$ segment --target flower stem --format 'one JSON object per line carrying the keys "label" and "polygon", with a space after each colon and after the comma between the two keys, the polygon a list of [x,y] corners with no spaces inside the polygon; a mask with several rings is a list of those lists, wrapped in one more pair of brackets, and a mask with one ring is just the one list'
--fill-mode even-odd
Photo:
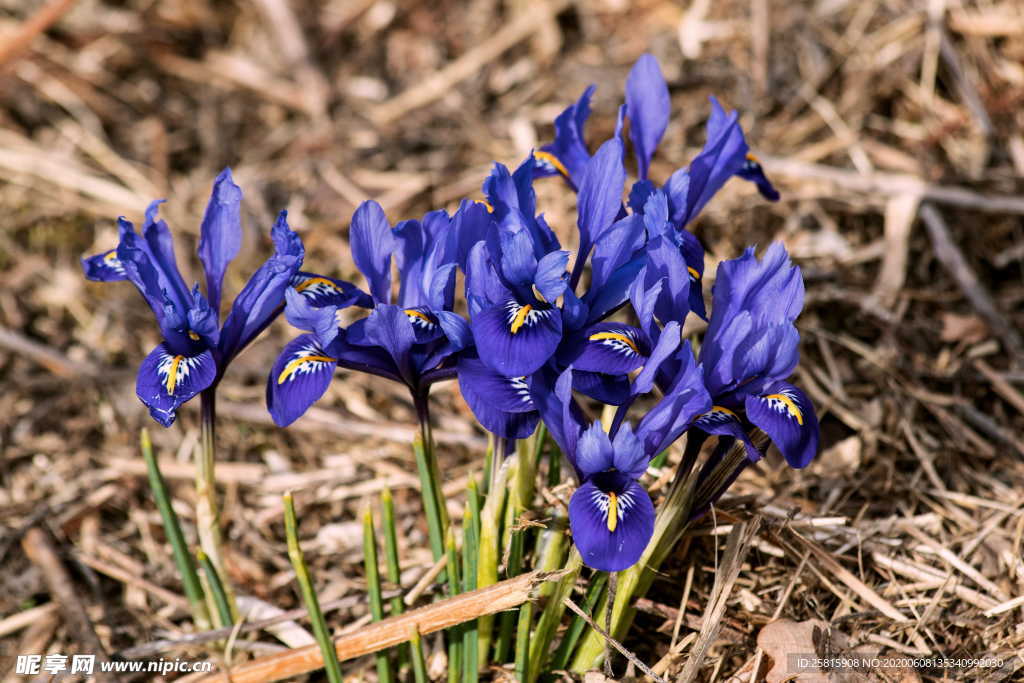
{"label": "flower stem", "polygon": [[[428,399],[425,394],[413,396],[420,427],[420,434],[413,444],[421,483],[421,492],[428,529],[431,551],[436,562],[445,554],[445,538],[449,523],[446,506],[442,492],[440,475],[433,444]],[[443,573],[438,580],[446,580]]]}
{"label": "flower stem", "polygon": [[216,489],[215,467],[216,437],[215,427],[216,421],[215,386],[202,391],[200,399],[201,409],[201,435],[197,460],[196,477],[197,509],[196,507],[197,530],[201,547],[211,563],[222,585],[231,616],[231,622],[218,625],[222,627],[229,626],[238,618],[238,614],[233,591],[226,577],[222,552],[222,539]]}

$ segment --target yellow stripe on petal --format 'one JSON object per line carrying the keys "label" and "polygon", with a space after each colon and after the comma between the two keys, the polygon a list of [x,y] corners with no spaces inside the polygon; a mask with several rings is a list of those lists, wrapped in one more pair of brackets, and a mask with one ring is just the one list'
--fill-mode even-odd
{"label": "yellow stripe on petal", "polygon": [[300,293],[309,288],[318,285],[324,285],[334,291],[340,291],[340,289],[335,283],[328,279],[321,277],[312,277],[302,282],[295,286],[296,291],[300,292]]}
{"label": "yellow stripe on petal", "polygon": [[561,161],[553,154],[546,151],[538,150],[534,152],[534,158],[542,162],[548,163],[552,166],[562,175],[566,177],[570,177],[567,169]]}
{"label": "yellow stripe on petal", "polygon": [[527,304],[519,308],[512,321],[510,327],[510,332],[515,335],[525,323],[527,318],[532,310],[532,305]]}
{"label": "yellow stripe on petal", "polygon": [[797,423],[802,426],[803,424],[803,417],[802,412],[792,397],[785,394],[779,393],[765,396],[763,398],[770,401],[774,400],[783,404],[789,414],[796,419]]}
{"label": "yellow stripe on petal", "polygon": [[756,164],[759,164],[760,162],[759,158],[752,153],[747,152],[746,156],[746,160],[752,162]]}
{"label": "yellow stripe on petal", "polygon": [[736,418],[736,413],[733,411],[725,407],[716,405],[712,407],[711,412],[719,412]]}
{"label": "yellow stripe on petal", "polygon": [[406,315],[415,317],[419,318],[432,325],[434,324],[430,317],[426,314],[418,310],[414,309],[405,309],[404,312]]}
{"label": "yellow stripe on petal", "polygon": [[307,363],[320,362],[332,363],[338,360],[334,358],[320,355],[312,355],[294,359],[288,363],[279,375],[277,383],[282,384],[294,373]]}
{"label": "yellow stripe on petal", "polygon": [[616,530],[618,523],[618,496],[613,492],[608,492],[608,508],[607,527],[610,533]]}
{"label": "yellow stripe on petal", "polygon": [[184,356],[180,355],[175,355],[172,359],[167,372],[167,377],[165,385],[165,389],[169,395],[173,393],[178,381],[178,374],[181,362],[184,360]]}
{"label": "yellow stripe on petal", "polygon": [[699,272],[695,268],[687,266],[687,270],[690,276],[695,280],[699,280],[701,277]]}
{"label": "yellow stripe on petal", "polygon": [[634,341],[628,336],[620,333],[610,332],[599,332],[591,335],[589,338],[590,341],[616,341],[624,344],[631,348],[635,353],[640,354],[639,350]]}

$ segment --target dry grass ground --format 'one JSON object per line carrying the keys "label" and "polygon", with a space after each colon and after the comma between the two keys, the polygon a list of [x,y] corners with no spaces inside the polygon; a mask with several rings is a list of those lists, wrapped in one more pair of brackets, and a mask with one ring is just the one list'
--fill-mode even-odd
{"label": "dry grass ground", "polygon": [[[1015,0],[583,1],[256,0],[249,2],[110,0],[0,0],[0,650],[0,654],[89,651],[80,623],[63,617],[40,568],[23,550],[29,528],[46,529],[69,570],[78,605],[110,654],[183,635],[184,601],[134,444],[148,418],[133,392],[135,367],[158,339],[148,311],[132,287],[84,282],[77,258],[115,244],[114,216],[137,218],[151,198],[168,197],[164,213],[179,239],[179,257],[192,267],[199,220],[215,172],[229,163],[245,193],[247,242],[226,287],[235,292],[269,247],[261,238],[280,208],[302,229],[310,268],[351,279],[355,270],[344,249],[347,221],[358,201],[376,197],[395,220],[475,196],[492,160],[512,164],[551,134],[550,122],[589,82],[598,83],[591,140],[610,134],[627,69],[644,50],[659,56],[671,87],[675,115],[651,175],[663,179],[700,145],[709,93],[742,112],[749,139],[784,196],[767,205],[745,184],[732,182],[694,226],[713,260],[735,256],[745,244],[784,240],[804,269],[808,293],[799,384],[808,389],[822,416],[823,451],[807,471],[793,472],[772,459],[744,474],[714,515],[701,522],[663,568],[627,644],[652,665],[680,642],[664,665],[670,675],[681,670],[713,587],[726,526],[759,513],[766,517],[727,596],[719,632],[699,670],[702,679],[760,679],[786,652],[872,650],[888,655],[1000,656],[1002,670],[876,670],[875,679],[1021,680],[1024,669],[1024,362],[1024,9]],[[290,332],[283,320],[233,365],[222,389],[221,478],[231,580],[240,591],[278,609],[298,606],[283,535],[280,493],[295,490],[305,548],[336,631],[366,624],[358,510],[387,484],[396,492],[408,587],[430,566],[409,448],[414,415],[403,389],[362,376],[342,375],[310,415],[285,432],[272,426],[262,407],[265,371]],[[452,385],[434,392],[445,478],[456,518],[467,478],[479,468],[484,439]],[[186,528],[192,523],[191,449],[197,437],[197,408],[189,404],[174,428],[153,433]],[[540,187],[540,204],[554,225],[569,226],[572,204],[558,182]],[[235,661],[282,647],[267,631],[253,631],[236,643]],[[763,629],[773,619],[820,620],[828,638],[794,627]],[[146,655],[191,658],[216,656],[202,644]],[[347,670],[374,678],[370,660]],[[0,657],[0,676],[11,674],[13,659]]]}

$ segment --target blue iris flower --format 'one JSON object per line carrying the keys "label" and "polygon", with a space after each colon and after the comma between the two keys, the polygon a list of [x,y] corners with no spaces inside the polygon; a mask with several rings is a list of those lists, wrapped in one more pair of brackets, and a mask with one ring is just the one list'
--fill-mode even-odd
{"label": "blue iris flower", "polygon": [[180,405],[219,382],[230,362],[272,322],[283,306],[286,290],[314,286],[305,293],[333,303],[345,303],[356,291],[350,284],[299,271],[305,253],[299,236],[288,227],[285,211],[278,216],[271,233],[276,252],[256,270],[234,301],[222,326],[219,315],[225,271],[240,249],[242,237],[240,218],[241,189],[233,182],[229,168],[218,175],[201,226],[198,253],[206,276],[205,296],[197,284],[189,291],[177,265],[170,229],[158,215],[160,200],[152,202],[146,210],[141,235],[125,218],[118,218],[120,241],[116,248],[81,260],[87,279],[99,281],[132,281],[152,308],[164,339],[143,361],[137,376],[136,393],[160,425],[171,426]]}
{"label": "blue iris flower", "polygon": [[[485,208],[466,201],[453,218],[443,211],[430,212],[421,220],[405,220],[392,228],[379,204],[369,200],[357,208],[348,234],[355,264],[367,279],[369,292],[345,304],[320,304],[289,292],[285,314],[292,326],[308,331],[291,341],[276,360],[268,377],[267,398],[271,414],[277,425],[286,426],[302,415],[326,391],[337,367],[375,374],[407,385],[422,419],[425,414],[427,394],[432,383],[454,377],[457,354],[471,344],[471,335],[465,319],[453,312],[456,270],[460,260],[468,257],[462,236],[477,234],[488,219]],[[345,305],[355,305],[370,309],[369,315],[345,327],[338,326],[337,311]],[[396,264],[400,282],[397,298],[392,297],[392,260]]]}
{"label": "blue iris flower", "polygon": [[[573,368],[568,368],[556,377],[553,372],[538,373],[532,388],[534,399],[552,436],[572,465],[579,485],[569,502],[569,521],[574,541],[586,565],[598,570],[619,571],[630,567],[639,560],[653,534],[655,511],[650,497],[639,481],[652,458],[676,441],[688,428],[695,418],[708,410],[711,402],[688,344],[679,349],[681,354],[689,354],[690,364],[681,370],[663,397],[640,421],[635,430],[630,423],[617,421],[606,434],[600,422],[589,423],[573,396]],[[632,394],[650,391],[660,360],[653,359],[633,381]],[[678,328],[673,338],[669,345],[674,351],[679,345]]]}
{"label": "blue iris flower", "polygon": [[713,291],[711,319],[700,354],[705,383],[714,403],[710,411],[697,420],[695,426],[705,434],[742,440],[752,462],[762,455],[747,435],[752,427],[760,428],[776,445],[791,467],[800,468],[807,466],[817,453],[819,438],[818,421],[812,403],[803,391],[786,381],[799,361],[799,334],[794,323],[803,306],[804,286],[799,267],[792,265],[782,243],[773,243],[760,260],[751,246],[740,258],[724,262],[719,266]]}

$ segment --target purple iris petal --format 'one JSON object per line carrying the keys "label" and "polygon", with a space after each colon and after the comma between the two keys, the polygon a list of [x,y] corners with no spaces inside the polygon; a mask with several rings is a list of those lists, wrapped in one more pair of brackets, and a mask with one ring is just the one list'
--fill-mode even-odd
{"label": "purple iris petal", "polygon": [[539,175],[550,175],[557,173],[563,176],[573,189],[577,188],[590,155],[584,137],[584,127],[590,112],[590,102],[596,86],[589,86],[580,97],[578,101],[563,111],[555,120],[555,138],[554,142],[541,148],[541,153],[535,155],[542,164],[538,164]]}
{"label": "purple iris petal", "polygon": [[778,201],[780,197],[779,193],[771,182],[767,177],[761,165],[754,156],[748,153],[744,165],[736,175],[755,184],[760,194],[766,199],[770,201]]}
{"label": "purple iris petal", "polygon": [[139,398],[149,409],[151,416],[163,426],[168,427],[175,421],[177,408],[212,384],[217,374],[217,367],[212,353],[208,350],[192,356],[176,353],[162,342],[142,362],[137,376],[136,391]]}
{"label": "purple iris petal", "polygon": [[354,262],[367,279],[372,297],[379,303],[389,303],[391,299],[391,260],[393,252],[398,248],[398,241],[393,233],[381,206],[376,201],[365,201],[358,207],[352,218],[349,234],[350,245]]}
{"label": "purple iris petal", "polygon": [[[679,324],[675,322],[669,322],[661,331],[653,349],[646,360],[643,368],[633,381],[632,394],[637,395],[650,392],[654,385],[659,371],[665,362],[670,359],[679,347],[681,342],[681,332]],[[678,372],[685,372],[685,368],[692,364],[692,354],[689,343],[686,342],[677,357],[683,359]]]}
{"label": "purple iris petal", "polygon": [[636,253],[644,244],[643,216],[634,214],[616,221],[596,242],[592,260],[591,291],[600,290],[609,282],[615,271],[635,257]]}
{"label": "purple iris petal", "polygon": [[201,226],[198,253],[206,274],[208,299],[212,308],[218,312],[220,308],[222,283],[227,266],[237,254],[241,245],[242,235],[240,216],[241,189],[233,182],[230,169],[226,167],[217,177],[214,183],[210,200],[207,206]]}
{"label": "purple iris petal", "polygon": [[[176,302],[185,302],[190,299],[189,291],[179,271],[174,250],[172,237],[170,231],[165,222],[157,217],[159,205],[166,200],[155,200],[146,208],[142,233],[154,266],[164,275],[164,283],[172,289],[171,295]],[[219,326],[219,312],[217,322]]]}
{"label": "purple iris petal", "polygon": [[[621,140],[616,137],[604,142],[586,166],[581,179],[578,200],[578,225],[580,236],[580,243],[577,257],[578,263],[586,261],[592,246],[615,221],[621,206],[622,192],[625,181],[625,170],[622,163],[623,147]],[[579,270],[578,264],[573,271]]]}
{"label": "purple iris petal", "polygon": [[337,360],[324,349],[313,334],[303,334],[289,342],[275,361],[268,376],[266,397],[268,409],[275,423],[282,428],[288,426],[306,412],[327,390],[337,365]]}
{"label": "purple iris petal", "polygon": [[644,54],[636,62],[630,72],[626,85],[626,98],[627,114],[630,120],[630,134],[638,166],[638,177],[646,180],[651,159],[667,127],[670,109],[670,100],[668,88],[656,59],[651,54]]}
{"label": "purple iris petal", "polygon": [[481,311],[472,318],[471,325],[475,341],[481,360],[497,371],[508,376],[530,375],[544,365],[556,350],[562,338],[562,319],[558,309],[548,307],[544,308],[520,304],[514,300],[509,300]]}
{"label": "purple iris petal", "polygon": [[[571,367],[558,374],[550,364],[531,377],[530,387],[532,399],[553,438],[563,452],[574,465],[579,437],[584,427],[583,412],[572,397],[574,373]],[[577,475],[581,474],[577,468]]]}
{"label": "purple iris petal", "polygon": [[566,290],[568,282],[568,275],[566,271],[569,255],[567,251],[553,251],[541,258],[537,264],[534,279],[534,285],[543,298],[545,302],[555,302]]}
{"label": "purple iris petal", "polygon": [[799,334],[792,322],[756,329],[746,336],[737,347],[732,359],[733,367],[732,375],[739,380],[738,389],[746,393],[756,393],[772,380],[790,376],[799,361]]}
{"label": "purple iris petal", "polygon": [[741,257],[722,262],[717,270],[712,302],[713,306],[712,320],[709,326],[709,335],[724,320],[743,310],[749,310],[758,321],[775,322],[794,321],[803,307],[804,288],[800,268],[791,264],[784,246],[779,241],[769,246],[761,259],[756,258],[754,247],[748,247]]}
{"label": "purple iris petal", "polygon": [[611,469],[614,463],[614,453],[611,440],[608,435],[603,429],[600,421],[596,421],[583,431],[578,440],[575,461],[576,466],[583,476],[588,478],[600,472]]}
{"label": "purple iris petal", "polygon": [[416,341],[416,332],[408,314],[400,306],[390,305],[378,305],[365,320],[365,339],[371,345],[384,349],[391,357],[403,380],[412,386],[416,380],[416,374],[411,361],[411,350]]}
{"label": "purple iris petal", "polygon": [[285,310],[286,318],[291,325],[301,330],[312,332],[321,346],[326,347],[332,343],[339,333],[336,315],[338,307],[334,305],[317,306],[310,299],[293,288],[289,288],[285,292],[286,305]]}
{"label": "purple iris petal", "polygon": [[747,418],[766,433],[780,450],[791,467],[800,468],[807,466],[814,458],[818,450],[819,428],[813,405],[803,391],[788,383],[779,381],[766,388],[761,395],[748,396],[745,403]]}
{"label": "purple iris petal", "polygon": [[303,262],[304,250],[300,237],[287,226],[286,211],[281,211],[271,232],[275,247],[275,253],[259,267],[236,297],[224,324],[219,346],[220,352],[225,359],[231,359],[260,334],[280,311],[285,302],[285,292],[290,289],[290,282]]}
{"label": "purple iris petal", "polygon": [[319,307],[334,306],[338,308],[342,308],[353,305],[365,308],[372,308],[373,304],[372,298],[350,282],[336,279],[317,274],[301,271],[297,271],[291,280],[290,284],[293,289],[304,297],[311,305]]}
{"label": "purple iris petal", "polygon": [[[618,322],[605,322],[590,326],[578,336],[572,352],[564,358],[565,362],[573,364],[575,369],[610,374],[627,374],[637,369],[643,365],[650,350],[646,337],[638,328]],[[560,360],[564,356],[560,352]]]}
{"label": "purple iris petal", "polygon": [[616,433],[612,443],[614,453],[613,464],[616,470],[625,474],[634,479],[639,479],[645,472],[650,461],[652,455],[645,451],[641,442],[634,434],[632,427],[629,423],[624,423]]}
{"label": "purple iris petal", "polygon": [[682,366],[665,395],[643,418],[636,429],[637,437],[641,439],[646,453],[653,454],[660,453],[678,438],[696,418],[711,409],[712,404],[710,396],[704,386],[702,374],[695,362],[687,344],[684,348],[684,358]]}
{"label": "purple iris petal", "polygon": [[123,281],[128,279],[123,265],[117,256],[117,248],[88,257],[82,258],[81,261],[84,273],[87,279],[94,281],[104,282]]}
{"label": "purple iris petal", "polygon": [[613,406],[618,406],[630,399],[630,383],[627,375],[611,375],[598,372],[593,372],[581,370],[576,370],[573,374],[573,390],[599,402]]}
{"label": "purple iris petal", "polygon": [[524,438],[533,432],[539,419],[539,415],[531,398],[528,377],[505,377],[493,371],[478,359],[463,356],[458,363],[458,380],[461,393],[475,416],[484,428],[498,436],[506,438]]}
{"label": "purple iris petal", "polygon": [[672,221],[680,229],[692,220],[731,177],[742,169],[748,149],[735,112],[725,114],[716,100],[711,98],[713,112],[708,125],[708,139],[704,147],[687,169],[681,169],[673,174],[666,186],[672,208]]}
{"label": "purple iris petal", "polygon": [[736,413],[726,407],[716,405],[709,411],[701,416],[694,422],[693,426],[708,434],[742,440],[746,448],[748,459],[753,462],[760,460],[763,455],[750,438]]}
{"label": "purple iris petal", "polygon": [[620,472],[608,472],[595,475],[578,488],[570,500],[569,517],[573,539],[585,564],[595,569],[606,571],[621,571],[635,564],[641,557],[653,533],[655,512],[649,495],[634,479]]}

